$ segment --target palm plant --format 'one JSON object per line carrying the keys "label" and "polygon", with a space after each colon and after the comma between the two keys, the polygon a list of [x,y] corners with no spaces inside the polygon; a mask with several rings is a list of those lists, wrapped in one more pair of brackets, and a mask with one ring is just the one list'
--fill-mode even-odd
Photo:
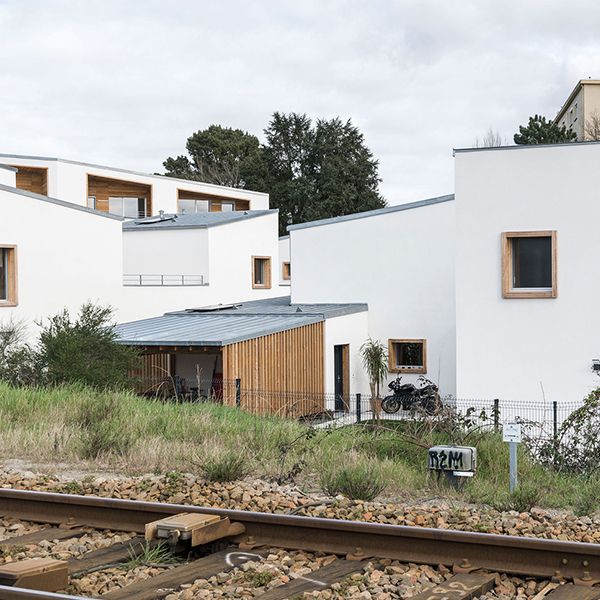
{"label": "palm plant", "polygon": [[381,341],[370,338],[360,347],[360,352],[362,363],[368,375],[371,393],[371,402],[373,411],[379,424],[380,419],[379,414],[379,399],[380,385],[386,380],[388,373],[388,356],[387,349]]}

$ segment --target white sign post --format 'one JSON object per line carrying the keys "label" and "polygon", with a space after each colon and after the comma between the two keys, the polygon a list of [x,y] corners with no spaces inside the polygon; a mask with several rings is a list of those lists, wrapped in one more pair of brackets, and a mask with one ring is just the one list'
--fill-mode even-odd
{"label": "white sign post", "polygon": [[503,427],[503,442],[509,442],[510,466],[510,492],[513,493],[517,485],[517,443],[521,443],[522,439],[521,432],[521,425],[516,423],[506,423]]}

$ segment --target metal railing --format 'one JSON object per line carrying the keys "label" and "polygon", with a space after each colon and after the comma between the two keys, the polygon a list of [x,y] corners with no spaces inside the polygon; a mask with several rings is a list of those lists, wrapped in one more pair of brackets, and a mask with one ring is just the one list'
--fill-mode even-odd
{"label": "metal railing", "polygon": [[123,286],[201,286],[205,285],[203,275],[182,275],[138,274],[123,274]]}
{"label": "metal railing", "polygon": [[[276,415],[284,417],[325,422],[338,421],[341,425],[373,420],[377,415],[384,420],[407,420],[436,416],[436,411],[406,409],[399,408],[397,412],[389,414],[381,409],[381,399],[373,400],[369,394],[356,394],[340,396],[332,393],[322,393],[253,389],[245,387],[241,379],[200,379],[196,377],[175,376],[144,376],[136,378],[136,388],[138,392],[163,399],[193,402],[214,402],[237,407],[257,415]],[[506,422],[519,422],[527,427],[531,436],[549,438],[554,437],[563,422],[573,411],[582,406],[583,401],[535,401],[523,402],[506,400],[459,399],[449,397],[440,399],[438,415],[451,411],[463,417],[467,417],[478,427],[499,429]]]}

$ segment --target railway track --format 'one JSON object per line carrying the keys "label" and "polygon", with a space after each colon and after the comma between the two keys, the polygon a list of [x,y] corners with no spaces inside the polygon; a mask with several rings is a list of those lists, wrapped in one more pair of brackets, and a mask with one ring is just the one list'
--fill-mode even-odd
{"label": "railway track", "polygon": [[126,532],[131,539],[82,553],[80,557],[62,561],[17,561],[0,568],[0,593],[0,600],[67,598],[75,597],[44,590],[66,590],[70,578],[102,566],[130,562],[133,551],[141,555],[146,547],[146,540],[152,537],[150,544],[157,544],[156,536],[161,534],[176,552],[193,547],[194,560],[179,565],[154,567],[153,577],[123,587],[117,586],[100,597],[110,600],[146,600],[166,598],[189,588],[196,581],[214,581],[232,589],[235,578],[227,573],[247,573],[261,580],[253,565],[289,554],[318,557],[318,568],[295,572],[280,586],[263,592],[262,600],[302,599],[304,593],[331,588],[359,589],[367,564],[371,578],[384,571],[402,573],[403,564],[435,565],[438,575],[425,591],[411,597],[418,600],[429,599],[478,597],[498,584],[498,573],[507,573],[525,578],[536,578],[544,582],[543,589],[536,592],[535,599],[561,600],[568,598],[587,600],[600,598],[600,567],[600,545],[488,534],[215,509],[192,506],[0,489],[0,516],[28,522],[50,524],[52,528],[11,538],[0,543],[8,548],[25,548],[45,542],[76,539],[89,534],[90,529]]}

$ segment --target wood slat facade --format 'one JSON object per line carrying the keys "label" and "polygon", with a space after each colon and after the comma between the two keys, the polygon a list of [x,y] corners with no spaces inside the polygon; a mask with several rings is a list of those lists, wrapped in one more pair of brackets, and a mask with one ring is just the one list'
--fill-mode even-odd
{"label": "wood slat facade", "polygon": [[[293,416],[295,405],[303,402],[303,408],[299,411],[305,413],[314,409],[324,409],[324,366],[324,322],[317,323],[229,345],[223,347],[223,378],[229,380],[240,379],[243,390],[260,390],[268,392],[263,399],[259,394],[244,399],[244,407],[251,412],[268,412],[285,416]],[[224,397],[224,401],[231,403],[234,399]],[[284,392],[280,397],[276,392]],[[305,402],[308,397],[311,401]]]}
{"label": "wood slat facade", "polygon": [[129,181],[109,178],[91,175],[88,175],[88,197],[92,196],[96,198],[96,209],[105,212],[109,212],[109,197],[135,197],[146,198],[147,217],[152,215],[152,186],[145,184]]}
{"label": "wood slat facade", "polygon": [[48,194],[48,169],[40,167],[33,167],[14,165],[9,165],[18,169],[16,176],[16,187],[19,189],[47,196]]}

